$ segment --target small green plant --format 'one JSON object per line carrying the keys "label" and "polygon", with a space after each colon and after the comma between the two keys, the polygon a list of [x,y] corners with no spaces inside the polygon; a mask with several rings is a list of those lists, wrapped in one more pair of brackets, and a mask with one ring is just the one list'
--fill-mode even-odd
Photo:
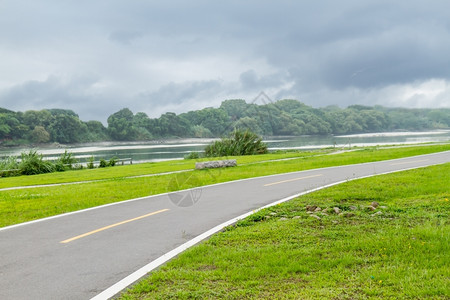
{"label": "small green plant", "polygon": [[108,162],[106,160],[102,159],[100,159],[99,166],[99,168],[103,168],[108,167]]}
{"label": "small green plant", "polygon": [[1,160],[0,161],[0,177],[5,177],[16,176],[20,175],[20,171],[18,166],[19,164],[16,157],[10,156],[5,159]]}
{"label": "small green plant", "polygon": [[87,166],[88,169],[94,169],[94,158],[95,157],[91,156],[88,161]]}
{"label": "small green plant", "polygon": [[66,150],[65,151],[58,159],[56,163],[62,165],[67,168],[72,169],[73,165],[77,163],[78,162],[76,158],[74,157],[73,153],[71,153]]}
{"label": "small green plant", "polygon": [[262,142],[262,138],[257,135],[249,130],[244,131],[236,129],[232,132],[228,138],[224,138],[209,145],[205,149],[205,155],[208,157],[232,156],[247,155],[264,154],[268,153],[267,145]]}
{"label": "small green plant", "polygon": [[184,159],[188,159],[186,160],[193,159],[198,159],[200,158],[200,154],[197,152],[190,152],[189,154],[184,157]]}
{"label": "small green plant", "polygon": [[109,166],[115,166],[118,160],[118,158],[116,157],[114,157],[110,159],[109,162]]}

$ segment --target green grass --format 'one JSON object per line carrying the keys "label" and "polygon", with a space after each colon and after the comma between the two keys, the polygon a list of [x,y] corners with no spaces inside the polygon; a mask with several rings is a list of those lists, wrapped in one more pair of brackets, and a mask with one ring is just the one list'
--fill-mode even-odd
{"label": "green grass", "polygon": [[[140,282],[119,298],[124,300],[137,299],[450,299],[450,224],[449,220],[450,204],[450,164],[431,167],[353,181],[309,194],[283,204],[263,210],[213,236],[207,241],[188,250]],[[321,220],[311,217],[305,208],[309,204],[329,210],[324,214],[320,212],[315,213]],[[366,208],[375,200],[381,205],[374,212]],[[342,215],[333,213],[334,206],[342,209]]]}
{"label": "green grass", "polygon": [[[196,161],[206,161],[211,159],[204,158],[195,160],[184,160],[166,161],[154,163],[146,163],[131,165],[118,165],[114,167],[94,169],[72,170],[56,173],[27,176],[0,178],[0,189],[9,187],[38,185],[77,182],[81,181],[104,180],[121,178],[135,176],[154,174],[186,170],[194,170]],[[325,150],[318,152],[291,152],[285,153],[250,156],[230,157],[237,159],[239,164],[245,164],[282,158],[299,158],[326,154],[330,151]]]}
{"label": "green grass", "polygon": [[[176,178],[182,179],[185,173],[181,174],[160,175],[152,177],[134,178],[125,178],[131,176],[162,173],[170,171],[189,170],[194,169],[195,161],[178,161],[122,166],[100,169],[76,171],[9,178],[0,178],[0,188],[40,184],[59,183],[92,180],[102,181],[73,185],[33,188],[18,190],[0,191],[0,227],[105,204],[192,187],[201,185],[205,185],[246,178],[325,167],[389,159],[429,153],[450,150],[450,144],[386,149],[367,148],[352,152],[328,155],[329,150],[321,152],[300,152],[237,157],[238,167],[223,169],[192,171],[186,174],[192,175],[196,180],[178,186],[169,184]],[[274,161],[285,158],[296,158],[298,159]]]}

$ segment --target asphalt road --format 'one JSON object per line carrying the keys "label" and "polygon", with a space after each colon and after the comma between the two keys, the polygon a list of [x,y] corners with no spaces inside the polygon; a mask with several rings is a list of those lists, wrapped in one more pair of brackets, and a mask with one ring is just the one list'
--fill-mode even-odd
{"label": "asphalt road", "polygon": [[[30,223],[0,229],[0,299],[90,299],[138,269],[189,240],[220,224],[248,212],[278,200],[309,190],[334,183],[366,176],[450,162],[450,151],[440,153],[380,162],[312,170],[231,182],[175,193],[149,197],[65,215]],[[182,172],[178,180],[196,180],[195,176],[188,178]]]}

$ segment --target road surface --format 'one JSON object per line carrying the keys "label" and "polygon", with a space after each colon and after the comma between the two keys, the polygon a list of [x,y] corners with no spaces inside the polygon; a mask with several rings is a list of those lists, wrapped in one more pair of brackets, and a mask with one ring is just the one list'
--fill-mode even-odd
{"label": "road surface", "polygon": [[[191,239],[222,223],[273,202],[305,191],[339,182],[356,178],[450,162],[450,151],[440,153],[387,161],[311,170],[224,183],[181,192],[148,197],[55,217],[0,229],[0,299],[90,299],[130,274]],[[181,180],[185,179],[183,174],[194,174],[190,179],[195,181],[195,172],[179,174]]]}

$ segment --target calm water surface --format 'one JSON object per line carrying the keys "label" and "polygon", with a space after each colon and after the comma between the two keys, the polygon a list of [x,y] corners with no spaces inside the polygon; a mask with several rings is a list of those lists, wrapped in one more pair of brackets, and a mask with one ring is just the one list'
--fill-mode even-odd
{"label": "calm water surface", "polygon": [[[213,139],[181,139],[179,140],[173,140],[153,142],[126,143],[108,142],[92,144],[72,145],[68,146],[62,145],[56,145],[49,147],[34,148],[48,159],[57,159],[66,149],[77,157],[81,162],[86,161],[93,156],[95,161],[102,159],[108,160],[114,156],[120,159],[131,158],[133,163],[162,161],[163,160],[182,159],[186,155],[193,151],[202,152],[205,146],[210,143]],[[277,150],[300,149],[304,150],[330,147],[347,148],[355,146],[369,146],[399,144],[409,144],[431,142],[450,142],[450,130],[446,131],[418,132],[400,132],[380,133],[362,134],[339,136],[311,136],[289,137],[271,137],[264,140],[267,144],[270,150]],[[0,149],[0,158],[11,156],[18,156],[22,152],[30,149],[18,148],[10,148],[6,149]]]}

